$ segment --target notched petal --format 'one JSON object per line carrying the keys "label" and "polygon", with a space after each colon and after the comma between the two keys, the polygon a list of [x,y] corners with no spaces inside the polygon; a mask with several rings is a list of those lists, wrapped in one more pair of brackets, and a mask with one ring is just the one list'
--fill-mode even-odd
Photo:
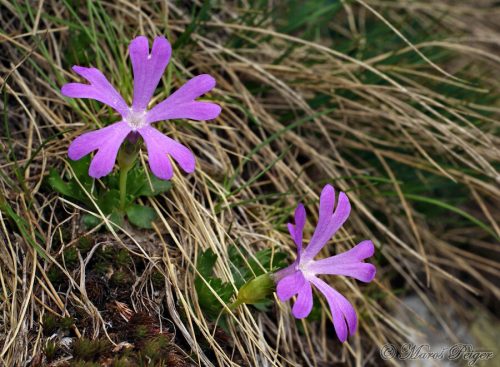
{"label": "notched petal", "polygon": [[96,100],[109,106],[116,110],[124,118],[125,118],[129,110],[128,106],[122,97],[101,72],[97,69],[78,66],[73,66],[73,70],[82,77],[86,79],[90,84],[76,83],[68,83],[61,88],[61,92],[64,96],[74,98],[87,98]]}
{"label": "notched petal", "polygon": [[77,160],[90,153],[95,150],[98,150],[91,162],[89,169],[89,175],[94,178],[99,178],[109,174],[112,170],[115,163],[118,151],[123,141],[131,131],[128,125],[124,122],[118,122],[107,127],[94,131],[83,134],[75,139],[70,145],[68,149],[68,156],[73,160]]}
{"label": "notched petal", "polygon": [[148,153],[148,159],[151,170],[158,178],[166,180],[170,179],[173,175],[172,166],[169,159],[170,155],[186,173],[190,173],[194,171],[195,167],[195,158],[193,153],[183,145],[176,141],[166,136],[157,130],[149,126],[148,126],[138,130],[139,134],[143,137]]}
{"label": "notched petal", "polygon": [[292,313],[297,319],[301,319],[307,317],[310,313],[312,311],[313,303],[312,287],[308,281],[306,281],[299,290],[297,298],[292,309]]}
{"label": "notched petal", "polygon": [[137,111],[141,111],[146,109],[161,78],[170,59],[171,53],[171,46],[167,39],[163,36],[155,37],[150,54],[148,39],[144,36],[138,36],[129,44],[129,51],[133,69],[134,79],[134,90],[132,108]]}
{"label": "notched petal", "polygon": [[283,278],[278,282],[276,290],[278,297],[282,302],[286,302],[292,297],[297,294],[306,281],[301,271],[295,271],[294,273]]}
{"label": "notched petal", "polygon": [[209,75],[205,74],[194,77],[190,80],[165,100],[161,102],[148,112],[148,122],[151,123],[158,121],[172,119],[178,119],[185,118],[195,120],[208,120],[216,118],[221,113],[221,107],[215,103],[195,101],[195,99],[210,91],[215,85],[215,79]]}

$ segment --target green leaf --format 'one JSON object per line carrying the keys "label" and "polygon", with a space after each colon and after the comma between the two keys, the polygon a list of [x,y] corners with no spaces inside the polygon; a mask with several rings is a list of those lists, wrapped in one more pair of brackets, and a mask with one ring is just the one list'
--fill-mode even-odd
{"label": "green leaf", "polygon": [[476,218],[472,215],[452,205],[450,205],[440,200],[434,199],[430,197],[421,196],[419,195],[415,195],[404,193],[404,196],[409,199],[423,202],[438,206],[448,210],[454,212],[459,215],[460,215],[484,230],[493,236],[494,238],[499,239],[498,235],[495,232],[492,228],[480,220]]}
{"label": "green leaf", "polygon": [[79,201],[83,201],[81,194],[78,189],[72,182],[67,182],[62,179],[59,174],[53,167],[50,171],[47,181],[50,186],[56,191],[61,194],[68,197],[75,199]]}
{"label": "green leaf", "polygon": [[137,195],[140,196],[155,196],[168,191],[172,188],[172,185],[170,181],[162,180],[154,176],[151,176],[151,185],[146,181],[146,185],[144,185],[138,193]]}
{"label": "green leaf", "polygon": [[88,170],[90,163],[90,157],[88,156],[76,161],[70,161],[70,165],[72,168],[74,175],[69,181],[65,181],[55,169],[51,169],[48,178],[48,182],[51,187],[62,195],[69,197],[89,206],[90,201],[86,192],[85,191],[89,192],[92,190],[93,180],[88,174]]}
{"label": "green leaf", "polygon": [[229,247],[228,252],[231,263],[231,271],[237,287],[239,288],[250,279],[263,274],[266,272],[271,272],[286,266],[286,254],[282,252],[273,251],[273,249],[265,249],[256,253],[253,257],[246,253],[240,254],[240,250],[233,245]]}
{"label": "green leaf", "polygon": [[[84,214],[82,217],[82,221],[84,225],[87,229],[91,229],[95,227],[100,224],[101,224],[102,220],[98,217],[91,214]],[[115,209],[109,216],[109,220],[115,224],[121,226],[123,223],[124,219],[124,215]]]}
{"label": "green leaf", "polygon": [[122,226],[124,221],[124,215],[116,209],[115,208],[109,217],[109,220],[119,226]]}
{"label": "green leaf", "polygon": [[135,198],[142,196],[155,196],[165,192],[171,189],[172,185],[170,181],[161,180],[154,176],[150,176],[150,181],[145,171],[141,168],[134,168],[129,172],[127,180],[127,193]]}
{"label": "green leaf", "polygon": [[256,303],[255,303],[251,306],[255,307],[258,310],[262,312],[268,312],[271,308],[274,303],[274,301],[270,299],[266,299],[260,302]]}
{"label": "green leaf", "polygon": [[[70,164],[77,179],[87,191],[91,191],[93,183],[93,178],[89,176],[88,172],[91,160],[90,156],[86,156],[80,160],[74,161],[70,161]],[[76,181],[75,183],[77,186],[78,184]]]}
{"label": "green leaf", "polygon": [[98,198],[97,203],[102,211],[105,215],[111,214],[115,209],[119,207],[120,203],[120,194],[118,190],[112,189],[107,191],[104,194]]}
{"label": "green leaf", "polygon": [[197,265],[197,269],[201,276],[197,276],[195,280],[195,288],[197,295],[199,304],[201,308],[207,316],[215,320],[219,315],[223,308],[223,306],[214,293],[215,292],[226,305],[234,294],[234,290],[231,284],[224,282],[213,275],[213,269],[218,257],[213,251],[209,249],[198,256]]}
{"label": "green leaf", "polygon": [[249,278],[249,272],[247,267],[243,258],[236,247],[236,246],[232,245],[228,248],[228,252],[230,261],[231,270],[235,284],[238,289],[245,283],[247,278]]}
{"label": "green leaf", "polygon": [[[204,277],[210,286],[210,287],[198,276],[195,280],[195,288],[197,293],[198,301],[200,307],[206,315],[212,319],[216,319],[219,315],[223,308],[223,306],[214,293],[215,292],[222,300],[226,304],[228,303],[234,293],[233,287],[228,283],[224,282],[220,279],[213,276],[211,277]],[[209,288],[213,289],[213,291]]]}
{"label": "green leaf", "polygon": [[257,276],[262,274],[266,271],[272,271],[284,267],[285,265],[286,254],[280,252],[274,251],[270,248],[260,251],[255,254],[255,259],[252,258],[249,262],[251,268],[254,274]]}
{"label": "green leaf", "polygon": [[95,227],[100,224],[101,220],[97,217],[91,214],[84,214],[82,217],[82,221],[85,228],[90,229],[94,228]]}
{"label": "green leaf", "polygon": [[197,260],[197,264],[196,266],[199,273],[204,277],[208,277],[212,275],[213,275],[213,269],[215,265],[217,258],[217,256],[210,248],[199,255]]}
{"label": "green leaf", "polygon": [[156,213],[153,208],[134,204],[128,208],[126,212],[128,218],[131,223],[140,228],[151,229],[152,227],[152,223],[157,217]]}

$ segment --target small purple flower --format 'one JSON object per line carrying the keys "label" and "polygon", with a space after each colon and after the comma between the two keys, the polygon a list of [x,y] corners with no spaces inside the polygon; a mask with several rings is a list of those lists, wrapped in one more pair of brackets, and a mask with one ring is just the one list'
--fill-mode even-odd
{"label": "small purple flower", "polygon": [[215,103],[194,101],[215,87],[215,79],[209,75],[199,75],[190,80],[165,100],[159,103],[149,111],[147,107],[169,61],[171,54],[171,46],[165,37],[155,37],[150,54],[148,38],[140,36],[130,42],[129,50],[134,76],[133,104],[130,108],[122,97],[98,69],[75,66],[72,69],[91,84],[69,83],[63,86],[61,91],[64,96],[75,98],[91,98],[111,107],[121,115],[121,120],[109,126],[83,134],[74,140],[67,151],[71,160],[77,160],[97,150],[89,169],[89,175],[95,178],[99,178],[110,173],[114,166],[119,148],[127,136],[132,142],[140,135],[146,144],[151,170],[158,178],[168,180],[173,176],[173,170],[169,157],[170,155],[186,173],[194,172],[196,158],[188,148],[161,133],[150,125],[160,120],[178,119],[207,120],[216,118],[222,109]]}
{"label": "small purple flower", "polygon": [[346,252],[317,261],[313,259],[348,218],[350,211],[350,203],[345,193],[340,192],[337,205],[335,209],[335,192],[332,186],[326,185],[322,191],[320,201],[319,221],[307,248],[303,249],[303,230],[306,220],[306,213],[303,205],[299,204],[295,212],[295,224],[288,223],[288,228],[292,238],[297,246],[298,254],[297,258],[293,264],[279,271],[274,275],[277,282],[277,294],[280,300],[284,302],[297,295],[292,311],[293,315],[299,319],[307,317],[311,311],[313,306],[312,283],[326,298],[330,308],[336,333],[340,341],[344,342],[348,336],[355,333],[357,326],[357,318],[355,310],[348,300],[333,288],[316,276],[319,275],[340,275],[349,276],[364,282],[370,282],[376,274],[376,269],[374,265],[362,261],[374,254],[374,247],[372,242],[368,240],[362,242]]}

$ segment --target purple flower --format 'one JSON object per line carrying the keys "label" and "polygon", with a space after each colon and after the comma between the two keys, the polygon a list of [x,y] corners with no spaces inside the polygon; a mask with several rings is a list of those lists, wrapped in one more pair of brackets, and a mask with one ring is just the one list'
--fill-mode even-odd
{"label": "purple flower", "polygon": [[326,185],[322,191],[320,201],[319,221],[308,246],[303,251],[303,229],[307,218],[303,204],[299,204],[295,212],[295,224],[288,223],[288,228],[292,238],[297,245],[298,255],[296,261],[288,267],[279,271],[275,275],[277,282],[277,294],[280,300],[284,302],[297,295],[292,311],[293,315],[297,318],[306,318],[312,310],[313,305],[312,284],[326,297],[330,308],[336,333],[341,342],[345,341],[348,335],[354,334],[357,326],[357,318],[355,310],[348,300],[333,288],[316,276],[319,275],[340,275],[349,276],[364,282],[369,282],[375,277],[376,269],[374,265],[362,261],[374,254],[374,244],[368,240],[360,243],[348,251],[325,259],[315,261],[313,259],[348,218],[350,211],[350,203],[345,193],[340,192],[337,205],[335,208],[335,192],[332,186]]}
{"label": "purple flower", "polygon": [[110,173],[115,163],[118,150],[126,137],[133,141],[140,135],[146,144],[151,170],[158,178],[168,180],[173,176],[173,170],[169,157],[170,155],[186,173],[194,172],[195,157],[188,148],[161,133],[150,124],[162,120],[177,119],[208,120],[217,117],[222,109],[215,103],[194,101],[215,87],[215,79],[207,74],[194,77],[166,99],[148,111],[147,107],[169,61],[171,54],[171,46],[165,37],[156,37],[150,53],[148,39],[141,35],[130,42],[129,49],[134,75],[133,103],[130,108],[122,97],[98,69],[74,66],[73,70],[91,84],[69,83],[63,86],[61,91],[64,96],[75,98],[91,98],[111,107],[121,115],[120,121],[104,128],[83,134],[73,141],[68,150],[69,157],[73,160],[77,160],[97,149],[89,169],[89,175],[95,178],[99,178]]}

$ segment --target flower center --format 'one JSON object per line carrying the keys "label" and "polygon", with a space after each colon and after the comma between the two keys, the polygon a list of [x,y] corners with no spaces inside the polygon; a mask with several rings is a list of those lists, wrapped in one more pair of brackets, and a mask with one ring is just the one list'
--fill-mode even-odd
{"label": "flower center", "polygon": [[298,270],[301,271],[306,279],[310,279],[309,278],[314,276],[315,274],[313,270],[312,272],[309,268],[309,265],[313,262],[311,261],[307,261],[309,262],[299,264],[298,266]]}
{"label": "flower center", "polygon": [[146,116],[147,114],[145,110],[137,111],[132,110],[131,108],[128,114],[125,119],[125,120],[131,128],[134,131],[138,130],[146,125]]}

